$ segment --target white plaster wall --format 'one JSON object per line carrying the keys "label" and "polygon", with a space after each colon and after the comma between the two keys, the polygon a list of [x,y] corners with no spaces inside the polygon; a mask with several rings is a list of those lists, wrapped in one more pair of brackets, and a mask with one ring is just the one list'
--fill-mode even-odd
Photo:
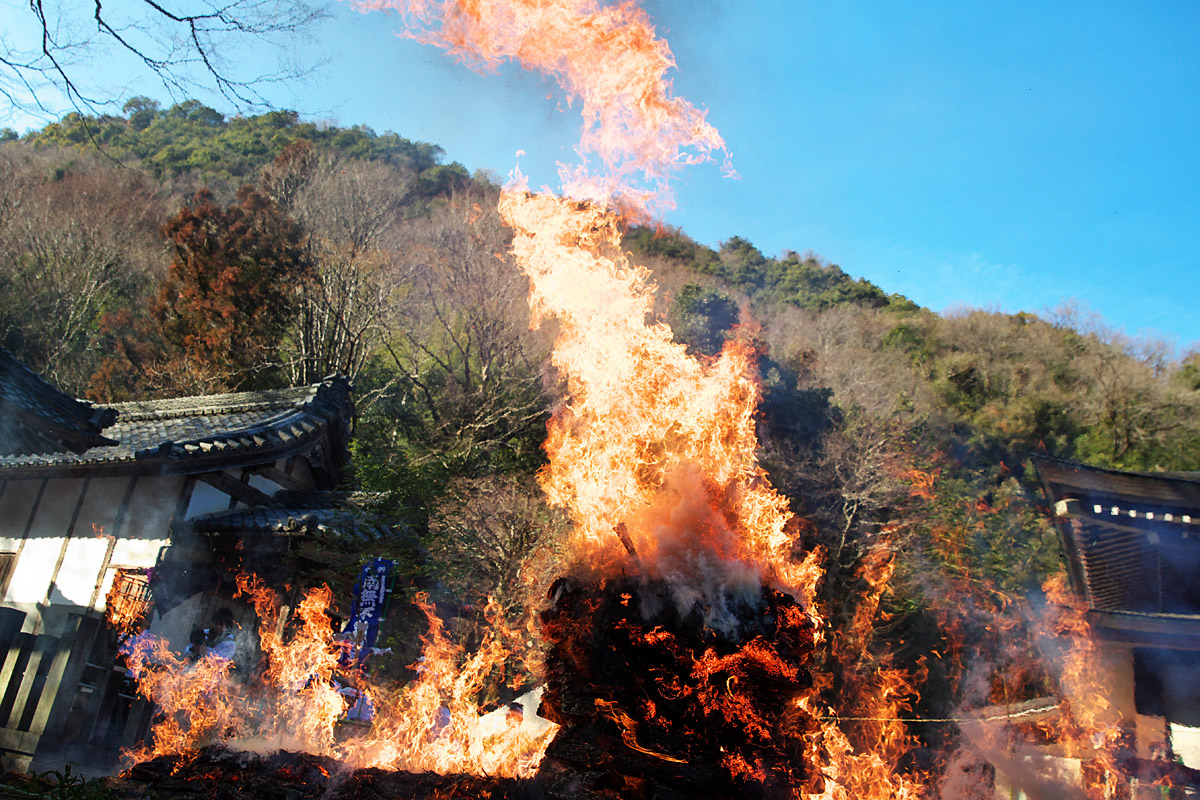
{"label": "white plaster wall", "polygon": [[121,530],[116,532],[120,539],[128,538],[161,539],[167,538],[171,521],[179,504],[185,478],[178,476],[153,477],[142,476],[138,478],[130,504],[122,523]]}
{"label": "white plaster wall", "polygon": [[[4,604],[27,612],[25,631],[38,633],[44,628],[41,614],[47,605],[69,607],[95,607],[102,612],[114,569],[105,569],[106,561],[110,567],[152,567],[168,542],[169,526],[185,482],[182,477],[143,477],[138,479],[123,516],[120,509],[133,479],[129,477],[91,479],[85,491],[83,478],[48,480],[30,523],[30,514],[42,481],[8,481],[0,498],[0,548],[18,552]],[[71,523],[77,507],[79,512],[72,532]],[[30,535],[21,540],[28,523]]]}
{"label": "white plaster wall", "polygon": [[28,539],[43,538],[56,538],[60,540],[68,534],[73,515],[85,482],[81,479],[54,479],[46,482],[46,487],[38,506],[28,535]]}
{"label": "white plaster wall", "polygon": [[63,603],[84,608],[90,607],[97,584],[108,550],[109,542],[106,537],[74,537],[67,545],[61,566],[54,578],[50,599],[51,604]]}
{"label": "white plaster wall", "polygon": [[49,597],[53,579],[66,543],[73,515],[85,482],[81,479],[54,479],[47,482],[34,514],[28,535],[20,548],[4,603],[27,612],[23,631],[37,633],[42,631],[41,606]]}
{"label": "white plaster wall", "polygon": [[97,594],[96,606],[97,610],[104,612],[107,607],[106,600],[108,595],[112,588],[115,578],[117,568],[109,566],[105,569],[100,581]]}
{"label": "white plaster wall", "polygon": [[273,496],[283,488],[277,483],[257,474],[250,475],[249,482],[250,486],[261,491],[269,496]]}
{"label": "white plaster wall", "polygon": [[5,605],[15,606],[29,612],[35,612],[37,604],[45,600],[65,537],[60,537],[32,539],[26,542],[19,555],[14,566],[8,590],[4,598]]}
{"label": "white plaster wall", "polygon": [[1195,769],[1200,769],[1200,727],[1194,727],[1172,722],[1170,726],[1172,748],[1175,754],[1179,756],[1185,766]]}
{"label": "white plaster wall", "polygon": [[115,543],[111,559],[111,565],[118,567],[153,567],[156,563],[160,551],[169,544],[169,539],[164,537],[156,539],[118,539]]}
{"label": "white plaster wall", "polygon": [[75,536],[113,536],[117,534],[115,526],[120,509],[133,478],[128,477],[90,479],[75,528]]}

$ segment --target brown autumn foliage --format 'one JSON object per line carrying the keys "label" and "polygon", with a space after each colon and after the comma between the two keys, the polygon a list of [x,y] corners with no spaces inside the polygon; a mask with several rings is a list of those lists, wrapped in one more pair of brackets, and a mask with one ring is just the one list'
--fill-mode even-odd
{"label": "brown autumn foliage", "polygon": [[246,184],[228,208],[218,207],[211,193],[202,190],[161,228],[176,252],[147,319],[136,319],[129,313],[116,313],[105,322],[105,330],[116,338],[116,349],[92,382],[95,397],[117,397],[118,384],[131,394],[141,387],[200,393],[280,386],[283,372],[278,350],[298,306],[302,287],[312,279],[312,267],[299,225],[279,212],[272,200]]}

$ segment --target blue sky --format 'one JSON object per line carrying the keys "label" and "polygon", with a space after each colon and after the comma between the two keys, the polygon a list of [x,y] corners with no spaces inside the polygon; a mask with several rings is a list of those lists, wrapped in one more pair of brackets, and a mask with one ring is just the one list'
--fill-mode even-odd
{"label": "blue sky", "polygon": [[[851,2],[648,0],[645,6],[676,54],[675,91],[705,109],[725,138],[740,179],[725,179],[717,164],[693,168],[680,177],[676,210],[666,220],[711,246],[738,234],[768,253],[812,250],[846,270],[939,311],[955,305],[1042,313],[1073,297],[1130,335],[1153,331],[1184,349],[1200,340],[1200,8],[1193,0],[1124,2]],[[313,118],[370,126],[442,145],[449,159],[505,176],[518,163],[534,185],[555,183],[554,162],[572,158],[580,119],[546,79],[513,68],[482,77],[446,60],[440,51],[397,37],[398,20],[383,14],[360,14],[339,3],[318,33],[317,53],[329,59],[307,83],[276,95],[275,102]]]}

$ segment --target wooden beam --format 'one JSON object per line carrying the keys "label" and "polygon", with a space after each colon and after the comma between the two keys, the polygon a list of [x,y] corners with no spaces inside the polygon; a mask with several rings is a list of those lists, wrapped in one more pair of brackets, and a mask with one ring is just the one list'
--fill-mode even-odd
{"label": "wooden beam", "polygon": [[1,608],[0,613],[0,646],[5,654],[3,662],[0,666],[0,700],[7,695],[10,682],[14,679],[15,668],[22,651],[22,640],[21,629],[26,616],[26,612],[10,608]]}
{"label": "wooden beam", "polygon": [[285,489],[293,491],[302,491],[309,488],[306,484],[294,478],[282,470],[272,466],[252,470],[257,474],[278,484]]}
{"label": "wooden beam", "polygon": [[225,493],[234,499],[250,506],[261,506],[269,504],[271,498],[263,492],[230,476],[223,472],[215,472],[198,475],[198,479]]}
{"label": "wooden beam", "polygon": [[40,737],[35,734],[6,728],[0,728],[0,750],[8,751],[0,759],[0,763],[7,769],[27,770],[31,762]]}
{"label": "wooden beam", "polygon": [[139,696],[131,700],[129,710],[119,741],[120,749],[130,749],[143,742],[147,738],[149,726],[154,709],[154,705],[143,698]]}

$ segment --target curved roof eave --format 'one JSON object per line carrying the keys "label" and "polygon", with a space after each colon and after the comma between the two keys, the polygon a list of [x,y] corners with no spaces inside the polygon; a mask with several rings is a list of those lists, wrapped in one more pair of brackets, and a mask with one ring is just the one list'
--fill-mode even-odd
{"label": "curved roof eave", "polygon": [[[61,452],[0,458],[0,479],[130,474],[186,475],[270,463],[298,453],[309,452],[325,439],[334,452],[329,454],[342,463],[348,456],[346,445],[353,408],[347,379],[335,376],[313,386],[291,389],[116,405],[117,419],[106,431],[117,444],[92,448],[82,453]],[[195,434],[174,439],[171,433]]]}

